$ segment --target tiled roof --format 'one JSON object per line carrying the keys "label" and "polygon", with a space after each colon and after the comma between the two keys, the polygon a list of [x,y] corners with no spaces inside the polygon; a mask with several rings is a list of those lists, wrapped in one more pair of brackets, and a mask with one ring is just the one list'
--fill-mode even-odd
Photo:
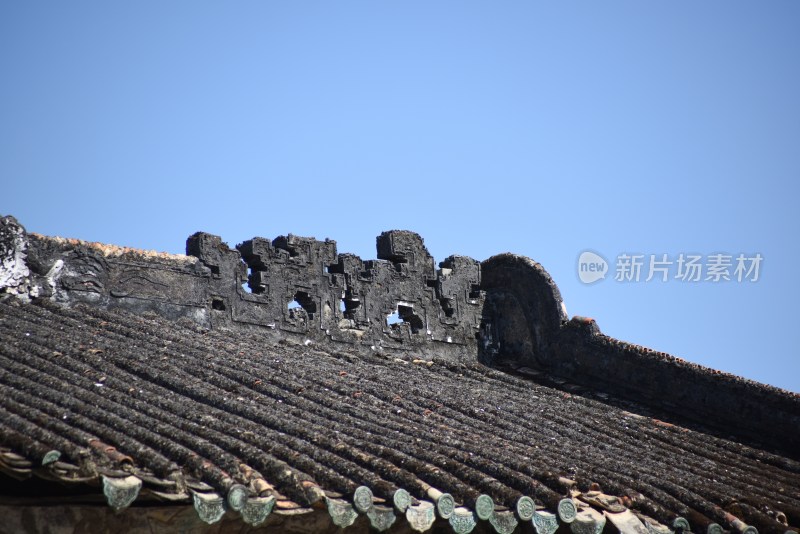
{"label": "tiled roof", "polygon": [[[153,314],[136,315],[82,305],[64,308],[41,298],[26,305],[7,299],[0,303],[0,470],[18,479],[31,475],[83,487],[101,484],[108,503],[116,509],[151,501],[193,503],[202,519],[212,522],[231,509],[252,525],[274,512],[326,509],[334,523],[344,526],[365,514],[376,528],[407,520],[413,529],[448,523],[458,533],[475,527],[510,532],[522,522],[544,534],[566,524],[577,534],[602,531],[604,524],[624,532],[690,529],[698,533],[729,531],[782,533],[800,527],[800,463],[796,454],[774,453],[630,403],[538,373],[506,373],[475,363],[374,353],[274,338],[254,331],[203,328],[185,319],[175,321]],[[6,477],[0,486],[6,494],[13,486]]]}

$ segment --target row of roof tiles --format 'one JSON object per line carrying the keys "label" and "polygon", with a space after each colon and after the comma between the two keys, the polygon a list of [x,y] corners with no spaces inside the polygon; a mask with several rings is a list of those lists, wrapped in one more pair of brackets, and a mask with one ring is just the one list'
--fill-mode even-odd
{"label": "row of roof tiles", "polygon": [[627,411],[602,402],[475,365],[335,354],[300,344],[267,345],[256,335],[244,340],[240,334],[205,331],[194,325],[87,308],[64,309],[45,303],[21,306],[0,302],[0,383],[3,387],[0,468],[19,477],[27,472],[60,480],[101,481],[110,506],[124,509],[144,492],[154,498],[192,502],[204,522],[218,520],[227,508],[239,512],[246,523],[257,524],[271,512],[298,513],[325,507],[336,525],[345,526],[364,513],[376,528],[389,527],[400,513],[414,529],[425,530],[438,518],[463,533],[486,521],[498,532],[510,532],[522,521],[548,534],[562,522],[578,534],[598,533],[607,518],[622,532],[685,530],[712,533],[728,530],[746,534],[795,530],[800,521],[800,464],[793,459],[651,418],[634,407]]}

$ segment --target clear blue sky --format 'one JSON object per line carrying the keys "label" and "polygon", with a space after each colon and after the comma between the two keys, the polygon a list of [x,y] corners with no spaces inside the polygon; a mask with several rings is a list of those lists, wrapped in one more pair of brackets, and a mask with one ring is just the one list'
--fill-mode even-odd
{"label": "clear blue sky", "polygon": [[[218,234],[232,245],[256,235],[272,238],[287,233],[336,239],[340,251],[375,258],[374,237],[384,230],[398,228],[420,232],[438,262],[453,252],[483,259],[506,250],[530,256],[545,265],[560,287],[570,315],[593,316],[605,333],[759,381],[800,392],[800,353],[798,349],[800,125],[800,3],[792,1],[748,2],[492,2],[407,0],[400,2],[3,2],[0,12],[0,214],[14,214],[30,231],[181,253],[187,236],[198,229]],[[599,252],[613,264],[618,254],[761,254],[764,258],[757,283],[614,282],[613,276],[589,286],[578,281],[576,259],[585,248]]]}

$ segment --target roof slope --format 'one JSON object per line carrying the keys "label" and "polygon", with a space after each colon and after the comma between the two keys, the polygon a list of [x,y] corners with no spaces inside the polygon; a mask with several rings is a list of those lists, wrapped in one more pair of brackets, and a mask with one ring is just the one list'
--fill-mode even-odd
{"label": "roof slope", "polygon": [[[578,522],[595,530],[630,507],[650,530],[685,526],[696,532],[746,529],[751,524],[763,532],[783,532],[800,526],[800,461],[706,433],[654,419],[633,405],[624,407],[603,402],[603,394],[575,394],[542,380],[511,375],[475,363],[370,354],[275,339],[257,331],[210,330],[188,321],[82,306],[63,308],[49,302],[20,303],[0,300],[0,465],[4,472],[20,476],[31,473],[62,480],[104,480],[110,505],[123,508],[132,502],[126,484],[137,487],[132,497],[193,501],[202,518],[210,520],[226,506],[240,511],[247,522],[256,523],[273,496],[281,509],[327,506],[335,523],[351,523],[357,510],[373,515],[378,523],[394,516],[391,503],[414,525],[429,526],[435,517],[448,518],[455,531],[467,532],[479,512],[498,532],[511,530],[519,518],[534,522],[540,534],[551,529],[556,513],[563,524],[575,519],[570,503],[579,503]],[[483,494],[497,505],[495,513],[485,514]],[[469,507],[453,514],[452,504]],[[405,491],[410,495],[412,506],[406,510]],[[436,516],[425,500],[435,502]]]}

